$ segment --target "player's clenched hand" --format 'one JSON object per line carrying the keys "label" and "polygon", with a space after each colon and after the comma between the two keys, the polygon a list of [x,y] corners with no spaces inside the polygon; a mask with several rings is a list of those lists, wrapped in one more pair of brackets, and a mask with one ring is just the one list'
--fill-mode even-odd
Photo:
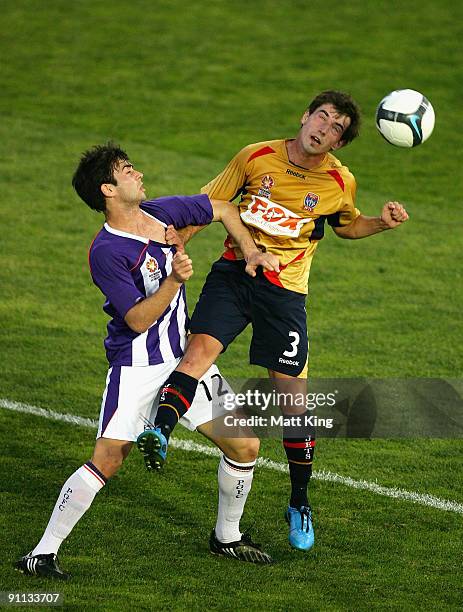
{"label": "player's clenched hand", "polygon": [[180,236],[177,232],[173,225],[169,225],[165,232],[165,242],[170,245],[175,246],[178,252],[184,253],[184,245],[182,240]]}
{"label": "player's clenched hand", "polygon": [[172,270],[171,275],[175,281],[182,283],[185,282],[192,276],[193,272],[192,260],[188,256],[186,253],[177,252],[174,256],[172,263]]}
{"label": "player's clenched hand", "polygon": [[256,270],[260,265],[264,269],[270,271],[274,271],[278,273],[280,270],[279,265],[279,261],[277,256],[271,253],[264,253],[257,251],[249,256],[245,270],[247,274],[252,277],[256,277]]}
{"label": "player's clenched hand", "polygon": [[388,228],[391,229],[395,228],[409,219],[409,216],[403,205],[398,202],[387,202],[384,206],[382,210],[381,217],[382,222],[385,223]]}

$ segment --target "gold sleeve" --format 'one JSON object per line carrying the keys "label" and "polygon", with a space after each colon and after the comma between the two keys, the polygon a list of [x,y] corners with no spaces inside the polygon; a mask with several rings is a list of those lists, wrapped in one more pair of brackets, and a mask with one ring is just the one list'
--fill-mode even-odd
{"label": "gold sleeve", "polygon": [[206,185],[201,188],[201,193],[206,193],[211,199],[215,199],[232,201],[242,192],[246,185],[247,179],[247,162],[255,147],[251,145],[242,149],[228,164],[222,172]]}
{"label": "gold sleeve", "polygon": [[346,178],[346,184],[343,202],[343,204],[339,212],[339,222],[341,226],[349,225],[354,219],[360,215],[360,211],[355,206],[356,190],[357,188],[356,181],[353,175],[350,172]]}

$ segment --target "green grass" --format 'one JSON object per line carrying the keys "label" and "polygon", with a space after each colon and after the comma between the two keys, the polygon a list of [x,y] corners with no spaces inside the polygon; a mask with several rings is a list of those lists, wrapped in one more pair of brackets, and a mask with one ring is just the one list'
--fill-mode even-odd
{"label": "green grass", "polygon": [[[358,179],[358,207],[366,214],[377,214],[387,198],[404,201],[412,220],[399,230],[357,242],[339,241],[328,231],[313,262],[308,307],[313,377],[461,377],[461,232],[462,152],[459,129],[463,79],[460,42],[463,9],[451,0],[413,2],[354,0],[348,4],[311,6],[301,0],[243,2],[162,0],[50,2],[1,1],[0,80],[2,179],[0,274],[0,341],[2,362],[1,397],[96,419],[106,370],[102,344],[106,321],[99,292],[90,282],[86,259],[88,246],[103,220],[80,203],[69,182],[81,150],[112,137],[126,148],[137,167],[143,170],[150,196],[196,192],[246,143],[294,135],[306,103],[323,88],[349,89],[365,111],[361,137],[339,154]],[[311,492],[317,521],[317,547],[307,559],[288,550],[281,514],[288,494],[286,476],[260,470],[245,514],[279,564],[271,568],[248,567],[209,557],[206,544],[215,511],[215,459],[174,451],[161,487],[142,470],[139,457],[133,456],[63,547],[63,566],[73,571],[75,581],[66,588],[66,603],[83,609],[174,608],[310,610],[416,609],[425,605],[455,610],[461,602],[457,543],[462,523],[457,515],[316,481]],[[93,440],[90,431],[2,411],[1,539],[4,564],[0,571],[2,588],[31,589],[31,583],[11,572],[8,563],[38,539],[63,480],[90,455]],[[461,440],[322,440],[317,448],[316,468],[462,501]],[[436,129],[427,144],[410,151],[388,146],[376,133],[373,120],[376,104],[390,90],[404,87],[416,88],[430,98],[436,112]],[[189,246],[196,272],[188,286],[190,307],[194,305],[211,262],[220,254],[223,231],[215,227],[206,229]],[[260,369],[246,366],[250,335],[247,329],[219,361],[227,377],[262,376]],[[282,462],[282,452],[277,442],[265,442],[263,454]],[[39,580],[33,590],[46,588]]]}
{"label": "green grass", "polygon": [[[62,592],[66,606],[93,606],[105,609],[162,609],[255,609],[294,610],[304,602],[304,609],[349,610],[369,609],[386,610],[414,609],[420,600],[437,609],[456,609],[459,603],[459,539],[463,532],[460,516],[331,484],[313,481],[313,493],[318,545],[308,556],[288,549],[281,504],[287,493],[286,476],[259,468],[243,522],[254,527],[254,533],[278,562],[274,567],[258,567],[211,557],[206,544],[213,521],[217,497],[215,481],[216,459],[173,449],[165,471],[159,475],[148,474],[142,467],[141,457],[134,451],[113,481],[102,491],[83,520],[86,525],[76,529],[61,549],[64,568],[73,574],[72,582],[52,586]],[[2,479],[3,500],[0,516],[15,537],[4,542],[3,557],[12,560],[38,539],[62,484],[63,477],[88,458],[93,442],[93,432],[79,427],[3,412],[0,416],[6,435],[2,437],[5,473],[16,473],[16,479]],[[407,483],[419,490],[440,492],[442,486],[451,486],[449,475],[447,483],[423,481],[419,464],[422,448],[412,444],[376,445],[377,459],[375,465],[354,465],[365,445],[349,442],[354,462],[337,461],[335,448],[327,442],[320,444],[324,468],[346,468],[355,475],[379,475],[386,481]],[[4,566],[1,576],[10,590],[44,590],[51,585],[42,579],[31,580]],[[458,456],[439,457],[437,444],[430,446],[437,472],[458,469]],[[265,455],[282,461],[282,452],[272,444],[266,444]]]}

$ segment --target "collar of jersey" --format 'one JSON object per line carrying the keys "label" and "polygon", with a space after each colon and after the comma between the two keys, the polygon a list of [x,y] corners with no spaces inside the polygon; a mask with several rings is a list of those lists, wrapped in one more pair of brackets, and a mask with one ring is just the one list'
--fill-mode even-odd
{"label": "collar of jersey", "polygon": [[167,225],[163,222],[158,219],[157,218],[141,208],[140,207],[141,212],[155,221],[162,226],[162,227],[167,228]]}
{"label": "collar of jersey", "polygon": [[151,241],[147,238],[146,238],[126,232],[120,231],[122,230],[117,230],[111,227],[110,227],[108,223],[104,223],[104,228],[110,233],[121,237],[128,238],[140,241],[144,243],[145,244],[147,244]]}
{"label": "collar of jersey", "polygon": [[[306,172],[310,172],[319,170],[323,167],[327,165],[330,160],[330,152],[325,153],[323,160],[318,165],[313,167],[309,169],[294,163],[289,158],[288,152],[286,146],[286,142],[296,139],[292,139],[287,139],[283,140],[283,152],[286,162],[290,165],[296,168],[304,170]],[[332,158],[338,160],[331,155]]]}
{"label": "collar of jersey", "polygon": [[[112,228],[106,221],[103,225],[108,232],[118,236],[137,240],[142,242],[147,245],[150,242],[159,244],[163,244],[165,243],[160,243],[156,241],[151,240],[147,238]],[[156,218],[145,211],[141,209],[142,213],[151,218],[165,228],[167,227],[166,224]]]}

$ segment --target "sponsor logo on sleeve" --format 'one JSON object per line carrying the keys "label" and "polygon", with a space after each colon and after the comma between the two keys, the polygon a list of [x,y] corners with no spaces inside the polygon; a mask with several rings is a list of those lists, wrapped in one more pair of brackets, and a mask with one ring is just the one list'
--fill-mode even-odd
{"label": "sponsor logo on sleeve", "polygon": [[297,238],[300,234],[303,225],[312,221],[312,218],[303,218],[279,204],[275,203],[264,197],[258,197],[253,195],[247,209],[240,215],[244,223],[257,228],[270,235],[277,236],[284,236],[290,238]]}

